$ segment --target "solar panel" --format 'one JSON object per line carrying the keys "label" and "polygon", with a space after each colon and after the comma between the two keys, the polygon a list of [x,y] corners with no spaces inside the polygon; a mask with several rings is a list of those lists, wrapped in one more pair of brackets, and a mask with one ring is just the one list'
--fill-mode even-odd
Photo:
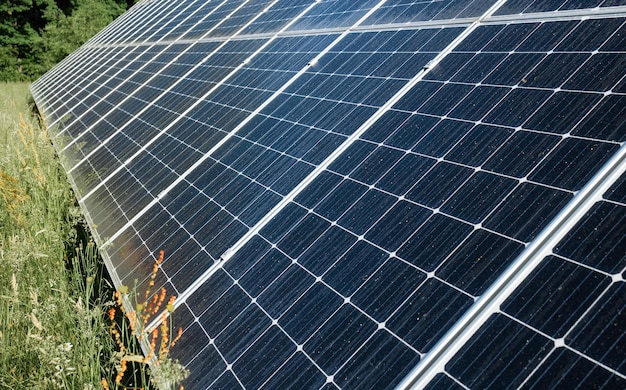
{"label": "solar panel", "polygon": [[[624,284],[624,237],[623,226],[624,210],[623,195],[616,195],[615,190],[623,186],[624,177],[623,173],[617,184],[603,194],[606,185],[596,190],[600,195],[586,207],[587,211],[544,257],[538,256],[537,265],[517,288],[502,302],[498,308],[445,366],[435,379],[431,388],[454,382],[468,387],[507,386],[530,388],[556,388],[574,386],[610,388],[623,386],[623,356],[619,350],[623,321],[621,295]],[[623,164],[624,158],[620,155],[618,163]]]}
{"label": "solar panel", "polygon": [[626,104],[624,39],[626,7],[607,0],[581,6],[580,2],[428,1],[187,1],[174,3],[144,0],[31,86],[115,285],[147,282],[156,253],[165,249],[166,259],[156,281],[178,296],[175,322],[185,330],[174,356],[191,370],[186,388],[422,388],[547,387],[579,382],[614,388],[625,381],[622,335],[623,239]]}

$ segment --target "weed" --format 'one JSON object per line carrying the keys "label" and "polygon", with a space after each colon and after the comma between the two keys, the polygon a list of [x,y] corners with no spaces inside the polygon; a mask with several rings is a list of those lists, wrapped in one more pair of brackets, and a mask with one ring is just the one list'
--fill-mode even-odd
{"label": "weed", "polygon": [[[112,337],[106,311],[116,306],[106,291],[111,288],[104,275],[101,260],[93,242],[79,240],[75,225],[81,222],[81,215],[67,180],[45,130],[38,119],[19,113],[32,111],[28,106],[28,86],[24,84],[0,84],[0,99],[3,103],[0,114],[0,389],[95,389],[107,386],[120,388],[130,374],[147,378],[150,364],[134,361],[142,357],[140,341],[120,325],[119,331],[128,352],[120,356],[118,345]],[[172,331],[155,342],[154,362],[161,361],[150,375],[153,380],[159,379],[170,367],[181,368],[167,359],[165,352],[172,346]],[[114,382],[121,370],[123,374],[119,386]],[[164,328],[159,327],[159,335],[165,335]]]}
{"label": "weed", "polygon": [[[164,258],[164,252],[160,250],[160,254],[154,265],[146,291],[142,294],[137,294],[136,285],[130,292],[128,287],[122,286],[113,294],[115,305],[108,310],[108,314],[110,322],[109,331],[115,341],[117,351],[114,355],[114,361],[117,373],[113,382],[117,386],[125,389],[134,388],[145,388],[148,381],[145,375],[145,369],[135,370],[128,376],[129,363],[142,368],[149,365],[151,382],[163,388],[174,388],[176,384],[181,382],[188,374],[184,367],[169,358],[169,352],[182,335],[182,328],[178,329],[177,334],[173,336],[171,315],[174,310],[175,296],[170,296],[165,304],[167,293],[166,289],[162,288],[156,293],[152,292],[157,273]],[[140,349],[138,343],[142,345],[146,351],[145,356],[136,352]],[[151,319],[156,316],[158,320],[152,330],[150,327]],[[127,321],[120,321],[117,317],[118,313],[124,316]],[[110,382],[106,381],[108,387]]]}

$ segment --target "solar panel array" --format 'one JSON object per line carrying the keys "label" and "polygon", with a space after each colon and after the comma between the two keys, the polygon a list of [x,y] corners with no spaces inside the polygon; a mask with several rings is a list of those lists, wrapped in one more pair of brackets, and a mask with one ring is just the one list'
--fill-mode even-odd
{"label": "solar panel array", "polygon": [[159,249],[167,253],[157,282],[178,296],[174,322],[184,328],[183,338],[172,354],[192,371],[185,388],[383,388],[624,387],[626,372],[624,299],[626,251],[626,2],[618,0],[574,1],[431,1],[143,0],[35,83],[31,88],[115,284],[145,284]]}

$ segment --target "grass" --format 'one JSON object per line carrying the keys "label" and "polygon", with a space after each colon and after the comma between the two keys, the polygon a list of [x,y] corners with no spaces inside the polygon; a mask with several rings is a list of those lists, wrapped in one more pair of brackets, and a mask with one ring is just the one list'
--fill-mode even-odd
{"label": "grass", "polygon": [[[0,84],[0,182],[0,389],[70,389],[137,388],[151,386],[147,361],[138,357],[139,343],[130,333],[123,315],[110,315],[112,309],[127,313],[112,296],[102,272],[99,255],[92,242],[80,242],[75,226],[81,222],[81,214],[75,205],[75,199],[43,125],[32,115],[27,83]],[[160,340],[157,360],[152,359],[152,377],[170,376],[173,384],[184,376],[184,371],[166,356],[172,342],[171,329],[161,325]],[[154,371],[155,363],[160,363],[163,369]]]}

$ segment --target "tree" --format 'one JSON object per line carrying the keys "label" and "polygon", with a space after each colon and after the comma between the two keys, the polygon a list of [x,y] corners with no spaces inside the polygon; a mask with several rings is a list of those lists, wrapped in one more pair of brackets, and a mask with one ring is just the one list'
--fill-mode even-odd
{"label": "tree", "polygon": [[70,15],[66,15],[58,8],[51,22],[47,24],[42,34],[43,45],[45,53],[42,60],[48,68],[60,61],[113,21],[119,15],[125,11],[124,6],[112,0],[82,0],[76,4],[76,8],[72,11]]}
{"label": "tree", "polygon": [[130,6],[127,0],[1,0],[0,5],[0,81],[27,81],[34,80],[52,66],[74,50],[107,25]]}
{"label": "tree", "polygon": [[12,80],[29,80],[42,72],[43,68],[37,60],[41,52],[41,37],[38,32],[50,21],[46,16],[49,10],[57,7],[53,0],[14,0],[0,2],[0,47],[0,78]]}

